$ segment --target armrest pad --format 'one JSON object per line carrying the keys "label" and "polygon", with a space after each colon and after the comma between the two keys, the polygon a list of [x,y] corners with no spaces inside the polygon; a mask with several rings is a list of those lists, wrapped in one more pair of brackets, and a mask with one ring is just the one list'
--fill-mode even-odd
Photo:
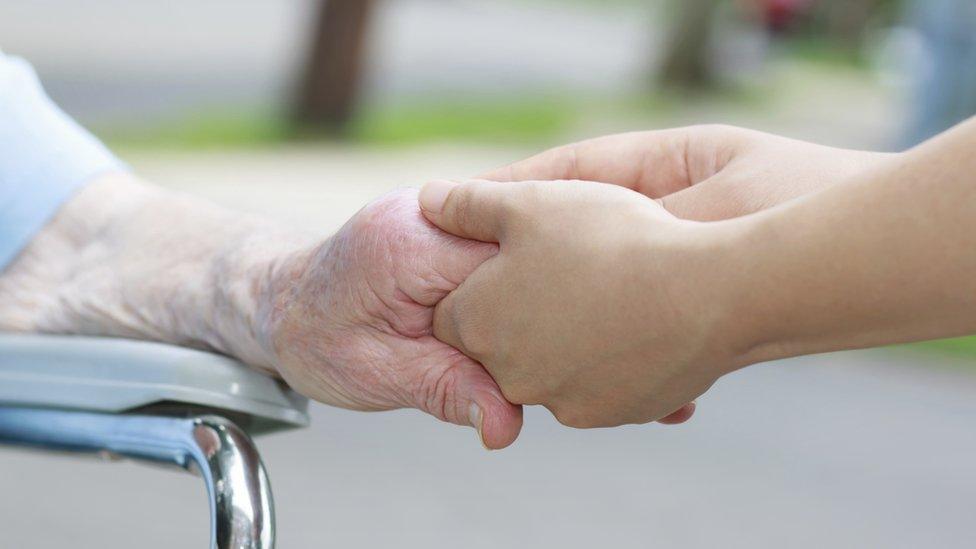
{"label": "armrest pad", "polygon": [[307,400],[291,390],[281,381],[270,377],[226,356],[163,344],[124,339],[16,334],[0,334],[0,405],[68,409],[114,413],[121,413],[152,408],[175,414],[204,410],[229,411],[253,433],[308,425]]}

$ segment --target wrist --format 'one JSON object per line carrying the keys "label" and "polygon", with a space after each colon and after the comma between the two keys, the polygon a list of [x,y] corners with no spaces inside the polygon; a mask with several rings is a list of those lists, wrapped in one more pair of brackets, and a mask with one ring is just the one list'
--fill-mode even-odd
{"label": "wrist", "polygon": [[803,273],[817,272],[821,266],[795,254],[802,243],[794,238],[806,223],[790,215],[789,208],[779,208],[714,224],[715,231],[722,231],[725,244],[718,275],[723,281],[716,284],[722,294],[720,301],[735,335],[729,346],[733,356],[731,364],[733,370],[753,364],[832,349],[817,347],[808,334],[827,331],[819,308],[808,303],[829,298],[822,294],[821,286],[804,282]]}
{"label": "wrist", "polygon": [[972,194],[970,167],[958,165],[969,144],[961,139],[958,150],[951,150],[946,163],[940,164],[942,149],[930,144],[890,157],[877,168],[808,197],[733,222],[740,253],[732,257],[732,309],[746,328],[745,350],[740,359],[742,365],[779,358],[961,335],[973,332],[972,263],[964,251],[972,249],[971,231],[966,231],[973,217],[968,198]]}
{"label": "wrist", "polygon": [[734,221],[701,222],[672,219],[664,231],[658,222],[640,232],[645,235],[640,272],[641,286],[652,289],[637,297],[631,291],[619,306],[626,311],[629,301],[640,311],[638,324],[641,330],[648,326],[660,327],[642,335],[649,341],[648,348],[660,347],[662,336],[667,345],[676,345],[682,349],[679,362],[698,365],[698,374],[713,380],[746,364],[752,347],[754,334],[761,331],[744,305],[743,293],[749,292],[740,262],[741,249],[748,237],[749,227]]}
{"label": "wrist", "polygon": [[210,311],[210,319],[207,324],[212,330],[208,338],[211,345],[254,367],[261,368],[271,373],[278,374],[278,357],[273,338],[277,314],[288,300],[296,279],[303,270],[314,247],[310,236],[300,233],[279,231],[267,225],[247,230],[238,237],[229,239],[215,255],[209,272],[210,284],[216,291]]}
{"label": "wrist", "polygon": [[722,375],[751,364],[779,358],[781,343],[769,325],[779,321],[764,308],[762,282],[756,271],[763,265],[755,259],[757,253],[769,240],[764,234],[767,228],[758,216],[749,216],[722,221],[697,224],[696,230],[699,234],[698,265],[702,278],[698,285],[705,323],[703,332],[708,358]]}

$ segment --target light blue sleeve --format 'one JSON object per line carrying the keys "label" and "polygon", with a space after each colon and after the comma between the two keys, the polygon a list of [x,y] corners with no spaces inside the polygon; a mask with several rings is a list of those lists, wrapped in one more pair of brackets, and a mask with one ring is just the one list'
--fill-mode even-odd
{"label": "light blue sleeve", "polygon": [[22,59],[0,53],[0,271],[9,264],[34,235],[72,194],[99,173],[127,168],[94,137],[65,114],[48,98],[31,66]]}

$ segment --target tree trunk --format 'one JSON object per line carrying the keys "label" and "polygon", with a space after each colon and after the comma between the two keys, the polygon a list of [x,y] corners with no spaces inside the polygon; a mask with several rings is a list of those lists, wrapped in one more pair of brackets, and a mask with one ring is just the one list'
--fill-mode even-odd
{"label": "tree trunk", "polygon": [[710,62],[713,22],[719,3],[715,0],[683,0],[679,5],[665,55],[661,71],[661,78],[665,83],[688,88],[699,88],[708,86],[714,81]]}
{"label": "tree trunk", "polygon": [[293,115],[296,122],[301,128],[336,135],[344,134],[354,113],[359,95],[359,86],[364,60],[366,38],[371,14],[375,5],[375,0],[321,0],[311,49],[301,81]]}

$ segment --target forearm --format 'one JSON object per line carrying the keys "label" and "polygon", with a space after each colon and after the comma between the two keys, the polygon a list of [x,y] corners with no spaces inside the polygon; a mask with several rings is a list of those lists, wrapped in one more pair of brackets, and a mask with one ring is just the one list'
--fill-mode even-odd
{"label": "forearm", "polygon": [[0,276],[0,330],[130,337],[217,350],[237,357],[254,366],[274,369],[274,356],[265,335],[272,302],[272,276],[284,260],[295,256],[312,241],[306,235],[282,230],[262,220],[227,211],[193,198],[144,184],[125,174],[110,174],[88,185],[70,200]]}
{"label": "forearm", "polygon": [[973,120],[848,182],[769,211],[731,222],[742,235],[733,263],[735,304],[730,307],[749,320],[747,363],[787,356],[954,336],[976,332],[976,124]]}

